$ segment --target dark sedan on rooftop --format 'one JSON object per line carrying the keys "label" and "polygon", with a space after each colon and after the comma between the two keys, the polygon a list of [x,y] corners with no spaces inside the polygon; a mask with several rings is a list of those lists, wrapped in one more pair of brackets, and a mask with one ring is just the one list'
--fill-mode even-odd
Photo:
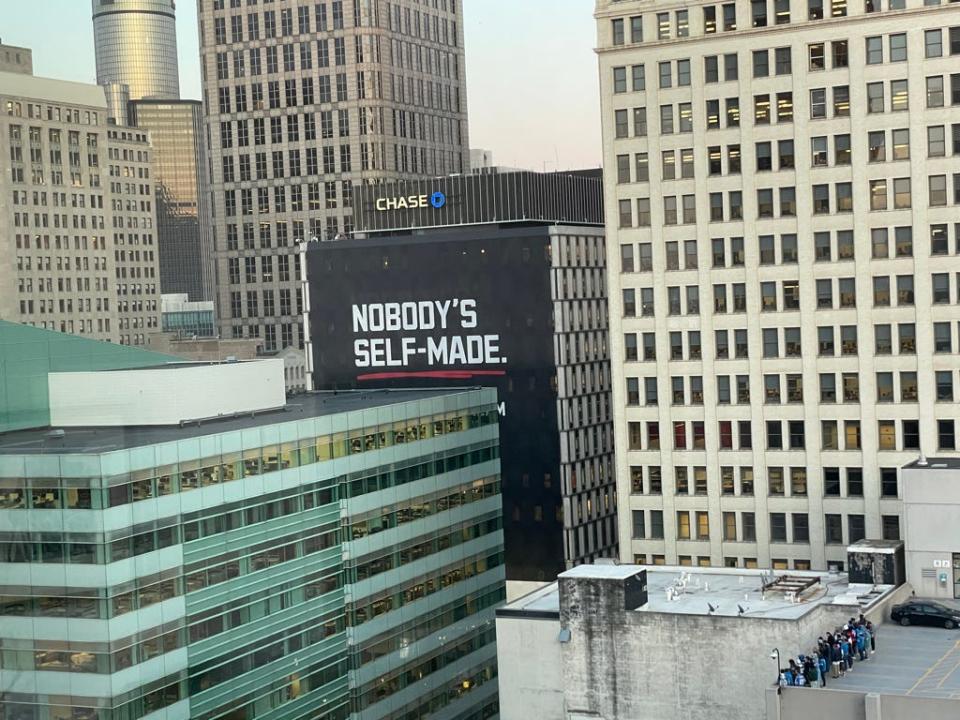
{"label": "dark sedan on rooftop", "polygon": [[960,626],[960,609],[951,608],[932,601],[911,601],[894,607],[891,612],[891,619],[904,626],[917,625],[943,627],[950,629]]}

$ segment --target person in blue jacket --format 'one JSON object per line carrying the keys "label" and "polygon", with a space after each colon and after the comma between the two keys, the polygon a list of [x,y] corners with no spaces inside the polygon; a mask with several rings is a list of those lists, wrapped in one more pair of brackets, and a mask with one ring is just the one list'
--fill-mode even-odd
{"label": "person in blue jacket", "polygon": [[866,645],[867,637],[866,631],[863,625],[856,625],[856,643],[859,659],[862,661],[867,659]]}
{"label": "person in blue jacket", "polygon": [[827,674],[829,670],[829,661],[824,651],[821,651],[818,655],[818,668],[821,685],[821,687],[825,687]]}

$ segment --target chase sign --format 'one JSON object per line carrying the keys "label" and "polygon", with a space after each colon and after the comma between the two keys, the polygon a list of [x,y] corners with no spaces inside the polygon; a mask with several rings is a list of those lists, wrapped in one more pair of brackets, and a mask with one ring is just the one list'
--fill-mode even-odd
{"label": "chase sign", "polygon": [[415,195],[395,197],[384,197],[375,199],[375,206],[377,211],[386,211],[425,208],[431,207],[435,209],[443,208],[446,204],[447,199],[445,194],[439,190],[429,195]]}

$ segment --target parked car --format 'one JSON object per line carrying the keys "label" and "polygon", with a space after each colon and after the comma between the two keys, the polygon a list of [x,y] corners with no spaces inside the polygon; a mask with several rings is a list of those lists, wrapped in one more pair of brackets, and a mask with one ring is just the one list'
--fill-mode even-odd
{"label": "parked car", "polygon": [[904,626],[919,625],[942,627],[949,629],[960,627],[960,609],[951,608],[932,601],[911,601],[895,606],[891,612],[891,619]]}

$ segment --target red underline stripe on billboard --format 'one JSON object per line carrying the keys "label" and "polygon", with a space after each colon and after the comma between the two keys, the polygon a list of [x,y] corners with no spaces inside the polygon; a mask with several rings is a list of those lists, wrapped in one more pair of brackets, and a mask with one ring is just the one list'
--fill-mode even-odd
{"label": "red underline stripe on billboard", "polygon": [[504,376],[507,372],[503,370],[439,370],[435,371],[419,371],[370,373],[356,376],[358,381],[368,381],[409,378],[467,379],[479,376]]}

